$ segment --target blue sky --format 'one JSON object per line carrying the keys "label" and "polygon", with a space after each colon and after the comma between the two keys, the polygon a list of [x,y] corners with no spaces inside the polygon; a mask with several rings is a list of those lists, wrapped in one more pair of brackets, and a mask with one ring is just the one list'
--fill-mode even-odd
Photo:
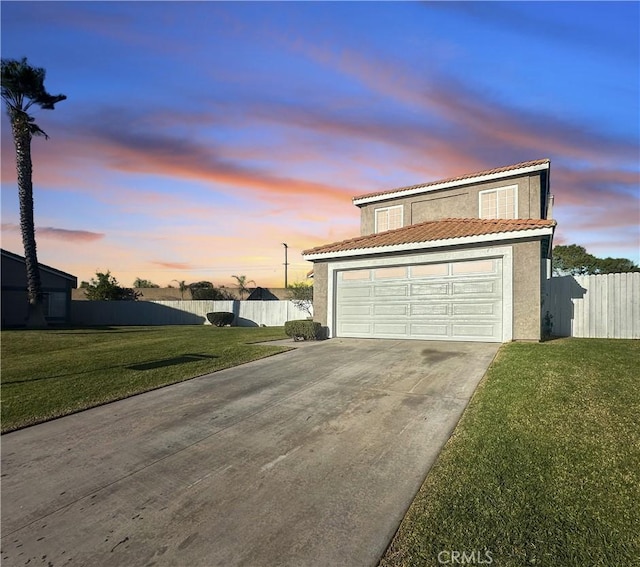
{"label": "blue sky", "polygon": [[[39,260],[88,280],[98,270],[109,270],[126,286],[139,276],[165,286],[172,280],[207,281],[232,286],[232,274],[242,274],[264,286],[283,285],[283,242],[289,243],[290,281],[302,280],[311,266],[300,258],[301,250],[359,234],[359,210],[350,203],[353,196],[546,157],[551,159],[558,243],[584,245],[592,254],[640,260],[640,3],[632,2],[299,3],[295,2],[1,2],[2,57],[27,57],[31,64],[47,69],[47,90],[69,96],[52,111],[37,111],[37,122],[51,137],[32,142]],[[14,155],[7,116],[2,117],[2,247],[21,253]]]}

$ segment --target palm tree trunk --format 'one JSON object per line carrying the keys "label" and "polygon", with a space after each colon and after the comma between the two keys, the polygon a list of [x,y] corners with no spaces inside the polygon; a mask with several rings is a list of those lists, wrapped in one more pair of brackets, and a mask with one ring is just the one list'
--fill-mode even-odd
{"label": "palm tree trunk", "polygon": [[24,249],[27,280],[28,311],[26,325],[31,328],[46,327],[44,312],[40,275],[37,258],[34,219],[34,208],[32,178],[31,143],[31,134],[28,123],[24,120],[16,119],[11,121],[16,153],[17,178],[20,214],[20,225]]}

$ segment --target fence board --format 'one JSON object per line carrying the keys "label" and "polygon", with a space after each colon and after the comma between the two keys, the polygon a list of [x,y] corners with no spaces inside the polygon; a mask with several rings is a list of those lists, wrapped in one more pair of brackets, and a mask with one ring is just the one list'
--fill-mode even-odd
{"label": "fence board", "polygon": [[121,325],[140,325],[144,326],[209,324],[206,318],[206,313],[219,311],[230,312],[236,314],[236,325],[241,326],[283,326],[286,321],[294,319],[305,319],[309,314],[300,310],[290,301],[241,301],[237,300],[217,301],[195,300],[155,301],[85,301],[73,300],[71,304],[71,323],[77,325],[98,326]]}
{"label": "fence board", "polygon": [[548,309],[553,318],[553,335],[562,336],[601,338],[640,338],[640,272],[633,273],[554,277],[549,280],[548,293]]}

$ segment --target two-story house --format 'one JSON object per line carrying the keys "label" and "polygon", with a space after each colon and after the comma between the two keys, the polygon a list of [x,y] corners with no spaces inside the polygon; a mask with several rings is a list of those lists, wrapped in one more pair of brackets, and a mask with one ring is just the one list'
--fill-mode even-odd
{"label": "two-story house", "polygon": [[395,338],[433,340],[504,342],[515,340],[539,340],[541,336],[543,294],[549,271],[555,221],[551,219],[550,160],[531,161],[443,180],[354,197],[353,203],[361,209],[361,236],[303,251],[303,257],[314,263],[314,318],[326,326],[330,337]]}

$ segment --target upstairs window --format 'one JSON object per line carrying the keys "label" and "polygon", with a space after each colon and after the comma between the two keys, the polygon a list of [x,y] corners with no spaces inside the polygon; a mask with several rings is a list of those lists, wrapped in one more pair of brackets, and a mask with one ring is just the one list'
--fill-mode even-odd
{"label": "upstairs window", "polygon": [[377,233],[399,228],[403,227],[403,205],[390,207],[375,209],[375,232]]}
{"label": "upstairs window", "polygon": [[479,217],[485,219],[513,219],[517,218],[517,186],[513,186],[483,191],[479,191]]}

